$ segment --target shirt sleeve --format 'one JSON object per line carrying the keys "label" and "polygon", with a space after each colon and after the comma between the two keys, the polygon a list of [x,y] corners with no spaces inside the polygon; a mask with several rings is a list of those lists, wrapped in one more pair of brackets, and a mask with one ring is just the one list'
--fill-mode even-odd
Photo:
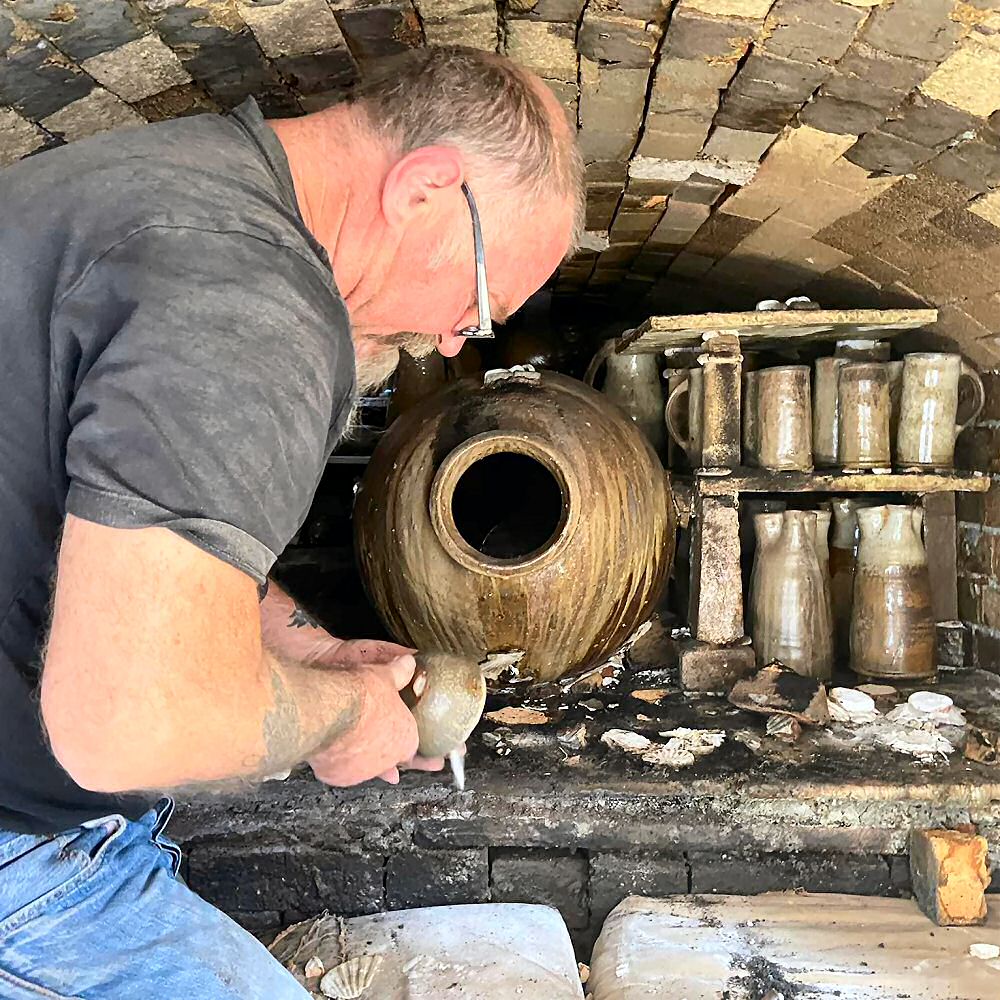
{"label": "shirt sleeve", "polygon": [[354,362],[346,310],[328,273],[293,249],[245,235],[157,225],[134,234],[96,260],[56,306],[58,333],[79,356],[70,384],[63,387],[70,427],[66,446],[67,512],[113,528],[165,527],[263,582],[272,564],[303,522],[332,448],[347,421],[353,397]]}

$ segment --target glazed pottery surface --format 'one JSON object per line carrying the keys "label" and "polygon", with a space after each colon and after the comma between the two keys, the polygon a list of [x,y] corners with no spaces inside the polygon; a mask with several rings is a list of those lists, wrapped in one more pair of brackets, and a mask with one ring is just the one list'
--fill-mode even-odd
{"label": "glazed pottery surface", "polygon": [[913,508],[901,505],[885,505],[857,511],[860,535],[854,585],[853,616],[850,641],[852,670],[864,676],[906,679],[933,677],[936,673],[935,640],[926,552],[918,530]]}
{"label": "glazed pottery surface", "polygon": [[772,539],[774,521],[763,521],[780,515],[757,515],[764,533],[754,580],[755,592],[752,602],[753,614],[753,641],[759,665],[764,666],[776,660],[801,675],[827,679],[832,669],[832,646],[828,637],[829,619],[826,602],[827,598],[815,544],[816,516],[814,512],[793,510],[782,513],[780,532]]}
{"label": "glazed pottery surface", "polygon": [[416,670],[412,681],[400,694],[416,720],[419,740],[418,753],[424,757],[445,757],[458,748],[468,738],[481,718],[486,703],[487,689],[482,669],[476,659],[465,656],[419,652],[416,656]]}
{"label": "glazed pottery surface", "polygon": [[598,352],[588,369],[585,381],[592,386],[601,368],[606,369],[602,392],[617,405],[644,435],[661,458],[665,457],[666,441],[666,429],[663,416],[664,400],[657,356],[653,354],[618,354],[606,346]]}
{"label": "glazed pottery surface", "polygon": [[839,463],[846,469],[859,470],[889,467],[891,462],[889,439],[890,411],[889,374],[884,364],[868,362],[851,362],[841,367],[838,382],[839,434],[838,441]]}
{"label": "glazed pottery surface", "polygon": [[504,377],[485,386],[478,380],[455,383],[405,414],[389,428],[373,454],[356,498],[355,521],[359,565],[372,601],[397,639],[414,647],[482,657],[491,652],[525,650],[520,673],[545,682],[598,663],[616,650],[649,614],[666,581],[674,549],[673,508],[666,477],[647,440],[613,403],[585,384],[552,372],[526,377]]}
{"label": "glazed pottery surface", "polygon": [[838,464],[838,444],[839,422],[838,387],[839,370],[850,360],[842,357],[818,358],[814,366],[813,411],[813,451],[816,465],[823,467],[832,467]]}
{"label": "glazed pottery surface", "polygon": [[810,471],[813,465],[812,444],[812,416],[809,367],[794,365],[763,369],[757,373],[757,391],[758,411],[757,424],[758,460],[762,467],[777,471],[793,470]]}
{"label": "glazed pottery surface", "polygon": [[[947,469],[953,467],[955,444],[958,434],[977,417],[985,402],[983,383],[978,373],[957,354],[933,353],[914,353],[903,358],[902,387],[896,449],[899,463],[907,467]],[[959,418],[959,387],[962,379],[966,379],[972,390],[972,403],[967,414]]]}
{"label": "glazed pottery surface", "polygon": [[685,452],[692,467],[697,468],[702,465],[702,420],[703,398],[703,369],[693,368],[687,371],[687,376],[670,392],[664,412],[666,426],[671,436]]}

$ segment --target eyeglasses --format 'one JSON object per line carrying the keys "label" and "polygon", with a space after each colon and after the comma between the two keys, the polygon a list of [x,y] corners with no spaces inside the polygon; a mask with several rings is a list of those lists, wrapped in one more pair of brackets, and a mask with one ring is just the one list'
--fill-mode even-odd
{"label": "eyeglasses", "polygon": [[467,184],[463,182],[462,190],[468,203],[472,220],[475,258],[478,316],[478,325],[460,330],[458,334],[470,339],[494,339],[490,310],[485,261],[485,255],[480,221],[473,195]]}

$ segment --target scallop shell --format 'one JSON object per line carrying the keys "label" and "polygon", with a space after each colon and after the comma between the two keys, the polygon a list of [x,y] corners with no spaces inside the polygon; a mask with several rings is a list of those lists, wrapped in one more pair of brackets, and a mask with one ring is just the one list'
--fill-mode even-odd
{"label": "scallop shell", "polygon": [[382,955],[368,955],[350,959],[331,969],[325,974],[320,982],[320,990],[325,996],[338,1000],[356,1000],[370,986],[383,962]]}

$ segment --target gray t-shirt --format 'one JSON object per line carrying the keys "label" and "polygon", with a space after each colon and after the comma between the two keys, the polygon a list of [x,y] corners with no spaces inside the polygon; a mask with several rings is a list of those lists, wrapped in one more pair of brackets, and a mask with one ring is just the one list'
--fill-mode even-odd
{"label": "gray t-shirt", "polygon": [[88,793],[71,782],[47,749],[39,718],[37,692],[42,643],[60,530],[66,513],[112,527],[165,526],[262,582],[274,561],[303,522],[327,460],[348,419],[354,394],[354,358],[347,313],[325,254],[299,216],[291,175],[281,146],[251,99],[229,116],[202,115],[96,137],[27,159],[0,173],[0,828],[51,833],[113,811],[135,816],[145,802]]}

